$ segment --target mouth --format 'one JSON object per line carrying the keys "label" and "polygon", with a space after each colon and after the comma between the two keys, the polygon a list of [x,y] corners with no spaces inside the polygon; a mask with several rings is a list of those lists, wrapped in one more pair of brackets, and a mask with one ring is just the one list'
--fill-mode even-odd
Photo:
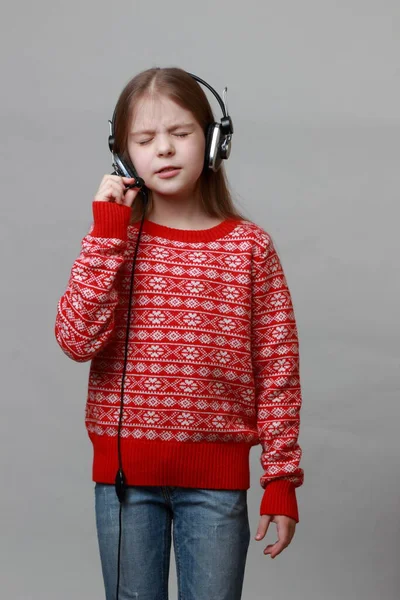
{"label": "mouth", "polygon": [[157,174],[161,173],[165,173],[171,171],[179,170],[181,168],[177,166],[170,166],[172,165],[164,167],[156,172]]}

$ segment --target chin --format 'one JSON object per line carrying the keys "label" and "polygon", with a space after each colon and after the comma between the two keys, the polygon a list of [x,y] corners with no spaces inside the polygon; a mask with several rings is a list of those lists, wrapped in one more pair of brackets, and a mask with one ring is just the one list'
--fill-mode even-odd
{"label": "chin", "polygon": [[169,189],[153,189],[153,194],[155,194],[161,197],[162,196],[166,197],[173,196],[187,195],[188,193],[186,189],[176,188],[173,188]]}
{"label": "chin", "polygon": [[164,195],[170,195],[175,194],[186,193],[190,191],[193,191],[195,187],[195,183],[183,184],[180,182],[169,180],[171,181],[165,180],[165,182],[159,183],[151,187],[152,191]]}

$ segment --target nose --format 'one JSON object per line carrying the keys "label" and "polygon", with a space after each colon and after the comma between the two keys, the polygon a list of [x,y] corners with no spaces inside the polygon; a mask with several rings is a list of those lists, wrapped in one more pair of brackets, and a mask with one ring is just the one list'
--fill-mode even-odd
{"label": "nose", "polygon": [[173,154],[174,154],[174,147],[172,139],[167,135],[163,136],[160,136],[158,140],[157,151],[158,156],[169,156]]}

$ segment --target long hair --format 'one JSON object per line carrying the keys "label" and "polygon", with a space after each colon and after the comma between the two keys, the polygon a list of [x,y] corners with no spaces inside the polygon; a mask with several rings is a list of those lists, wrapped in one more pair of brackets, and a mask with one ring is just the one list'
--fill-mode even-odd
{"label": "long hair", "polygon": [[[213,113],[207,97],[198,82],[183,69],[174,67],[166,68],[154,67],[139,73],[128,82],[122,91],[117,102],[115,115],[114,152],[118,154],[129,164],[131,162],[127,149],[128,134],[132,115],[137,103],[145,97],[155,97],[161,94],[174,101],[182,107],[190,111],[201,127],[206,137],[208,125],[215,121]],[[198,188],[204,212],[211,217],[224,218],[236,218],[248,220],[248,218],[237,210],[234,205],[223,163],[217,172],[205,166],[198,180]],[[142,202],[133,201],[130,223],[138,222],[141,218],[143,209]],[[149,190],[149,198],[147,212],[151,212],[153,204],[151,190]]]}

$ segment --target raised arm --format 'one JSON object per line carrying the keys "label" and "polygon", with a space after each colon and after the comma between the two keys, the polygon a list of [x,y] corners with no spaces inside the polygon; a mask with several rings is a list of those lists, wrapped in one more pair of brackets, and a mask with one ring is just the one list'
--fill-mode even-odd
{"label": "raised arm", "polygon": [[67,356],[76,361],[83,362],[91,360],[107,343],[114,329],[114,315],[119,296],[115,283],[120,268],[123,263],[127,240],[127,229],[131,212],[131,207],[115,203],[92,201],[94,222],[89,232],[82,240],[80,253],[73,265],[66,290],[58,302],[55,324],[55,334],[57,342]]}

